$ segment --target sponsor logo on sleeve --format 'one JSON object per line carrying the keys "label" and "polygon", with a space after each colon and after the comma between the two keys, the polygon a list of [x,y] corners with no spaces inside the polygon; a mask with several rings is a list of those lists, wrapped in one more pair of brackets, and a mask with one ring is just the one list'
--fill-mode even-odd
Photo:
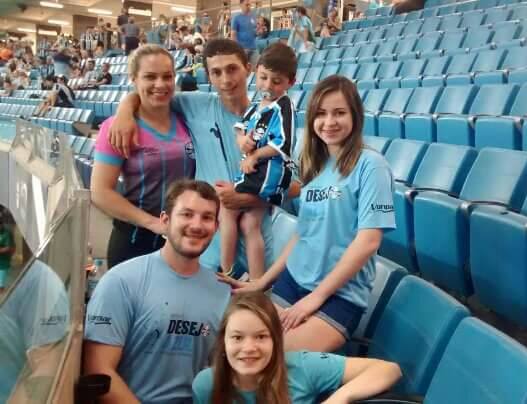
{"label": "sponsor logo on sleeve", "polygon": [[383,204],[373,203],[372,202],[371,207],[372,212],[376,212],[389,213],[394,211],[394,207],[393,204]]}
{"label": "sponsor logo on sleeve", "polygon": [[95,325],[111,325],[112,323],[112,317],[99,315],[87,315],[88,323]]}

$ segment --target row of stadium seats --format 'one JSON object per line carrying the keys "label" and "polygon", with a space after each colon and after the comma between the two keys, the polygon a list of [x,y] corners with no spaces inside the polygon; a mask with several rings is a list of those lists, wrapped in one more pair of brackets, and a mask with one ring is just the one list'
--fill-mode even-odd
{"label": "row of stadium seats", "polygon": [[[462,33],[481,30],[480,37],[486,31],[496,30],[497,38],[511,34],[501,27],[504,26],[523,23],[527,15],[527,5],[520,8],[509,9],[505,8],[493,9],[487,13],[477,12],[465,13],[465,15],[457,14],[446,17],[433,17],[426,20],[418,20],[407,23],[399,23],[360,30],[346,31],[320,41],[319,46],[322,49],[334,47],[340,47],[392,39],[400,37],[417,38],[435,32],[448,32],[456,30]],[[521,35],[518,31],[515,35]]]}
{"label": "row of stadium seats", "polygon": [[379,253],[446,289],[464,296],[476,295],[479,301],[495,312],[522,326],[527,326],[527,237],[527,153],[487,147],[479,151],[469,147],[398,139],[394,140],[365,136],[365,143],[384,154],[392,169],[396,183],[394,195],[394,204],[397,228],[386,233]]}
{"label": "row of stadium seats", "polygon": [[[394,361],[401,366],[403,377],[395,388],[397,392],[407,395],[417,394],[423,396],[426,403],[456,403],[463,397],[464,402],[479,403],[518,403],[526,397],[526,385],[521,381],[527,369],[527,349],[490,326],[470,316],[468,309],[450,296],[424,280],[412,275],[385,259],[377,258],[377,273],[368,310],[354,336],[367,341],[366,356]],[[279,235],[278,243],[283,242],[295,231],[296,218],[276,208],[272,221],[274,235]],[[417,402],[409,397],[408,403]]]}
{"label": "row of stadium seats", "polygon": [[377,15],[360,19],[356,19],[349,21],[343,22],[343,30],[361,29],[384,25],[392,23],[406,22],[438,16],[444,16],[455,13],[467,12],[475,10],[483,10],[495,7],[513,5],[514,7],[517,3],[521,3],[521,0],[476,0],[474,1],[461,2],[437,7],[425,7],[424,9],[395,15],[388,15],[392,11],[389,9],[379,11],[385,15]]}
{"label": "row of stadium seats", "polygon": [[[472,146],[477,148],[492,147],[527,151],[527,127],[524,123],[524,118],[527,114],[527,84],[520,86],[508,84],[479,86],[473,85],[438,87],[429,87],[359,90],[365,111],[365,120],[363,130],[364,135],[392,138],[403,138],[414,140]],[[305,118],[305,111],[310,96],[309,92],[291,90],[289,95],[297,111],[297,126],[302,129]],[[258,94],[250,91],[249,95],[255,103]]]}

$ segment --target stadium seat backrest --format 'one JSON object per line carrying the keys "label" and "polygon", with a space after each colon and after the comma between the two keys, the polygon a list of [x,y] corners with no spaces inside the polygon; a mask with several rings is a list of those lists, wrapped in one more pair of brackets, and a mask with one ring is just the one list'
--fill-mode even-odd
{"label": "stadium seat backrest", "polygon": [[392,139],[383,137],[375,136],[363,136],[363,140],[365,145],[374,150],[382,154],[384,154],[388,147]]}
{"label": "stadium seat backrest", "polygon": [[516,210],[520,209],[524,201],[527,194],[527,153],[519,151],[509,150],[497,148],[483,148],[480,151],[468,175],[460,193],[460,198],[464,200],[475,201],[489,201],[501,203]]}
{"label": "stadium seat backrest", "polygon": [[423,22],[419,20],[414,21],[408,22],[402,33],[402,35],[406,36],[411,35],[415,35],[419,34],[420,31],[423,24]]}
{"label": "stadium seat backrest", "polygon": [[370,31],[364,31],[360,32],[355,35],[354,42],[355,43],[367,42],[370,34]]}
{"label": "stadium seat backrest", "polygon": [[370,34],[369,38],[369,42],[381,41],[384,38],[386,30],[384,27],[378,27],[377,29],[373,30]]}
{"label": "stadium seat backrest", "polygon": [[431,143],[426,151],[414,177],[413,184],[414,188],[428,188],[441,190],[459,194],[466,177],[477,156],[477,152],[474,148],[467,146],[452,145],[441,143]]}
{"label": "stadium seat backrest", "polygon": [[338,74],[346,77],[349,79],[353,79],[357,73],[359,66],[358,64],[344,63],[340,65],[340,68]]}
{"label": "stadium seat backrest", "polygon": [[440,29],[445,32],[459,28],[462,18],[462,14],[458,13],[459,14],[454,14],[448,15],[443,17]]}
{"label": "stadium seat backrest", "polygon": [[412,183],[417,169],[428,146],[427,143],[419,141],[398,139],[393,139],[385,153],[385,157],[391,168],[395,180],[406,183]]}
{"label": "stadium seat backrest", "polygon": [[342,56],[342,60],[345,64],[346,61],[354,61],[357,55],[360,50],[360,46],[356,45],[357,46],[351,46],[346,48]]}
{"label": "stadium seat backrest", "polygon": [[436,17],[432,17],[427,19],[425,25],[424,23],[421,29],[421,33],[423,34],[425,33],[438,31],[443,20],[443,17],[439,17],[437,15]]}
{"label": "stadium seat backrest", "polygon": [[507,114],[510,109],[519,89],[518,85],[505,85],[499,84],[485,85],[481,86],[473,102],[469,111],[469,114],[474,115],[491,115],[495,116]]}
{"label": "stadium seat backrest", "polygon": [[456,10],[457,5],[455,4],[449,4],[451,5],[446,5],[439,7],[437,14],[438,15],[442,16],[449,15],[453,14]]}
{"label": "stadium seat backrest", "polygon": [[522,69],[526,68],[527,64],[527,47],[516,47],[518,48],[513,48],[509,50],[502,65],[502,69]]}
{"label": "stadium seat backrest", "polygon": [[416,76],[420,75],[423,71],[428,61],[427,59],[416,59],[412,60],[408,60],[404,61],[398,75],[401,77]]}
{"label": "stadium seat backrest", "polygon": [[482,27],[473,28],[468,31],[462,46],[465,48],[472,48],[479,47],[485,45],[490,42],[493,32],[486,25]]}
{"label": "stadium seat backrest", "polygon": [[477,3],[478,3],[477,8],[480,9],[487,9],[493,7],[494,7],[498,4],[498,0],[478,0]]}
{"label": "stadium seat backrest", "polygon": [[483,22],[485,17],[485,13],[480,10],[474,10],[476,11],[471,11],[463,14],[463,18],[461,23],[461,27],[473,27],[480,26]]}
{"label": "stadium seat backrest", "polygon": [[467,114],[477,92],[477,87],[473,85],[468,85],[466,86],[447,86],[442,93],[434,112],[440,114]]}
{"label": "stadium seat backrest", "polygon": [[461,396],[464,402],[469,403],[487,404],[500,403],[524,403],[527,396],[527,384],[524,379],[527,372],[527,349],[516,341],[487,324],[473,317],[469,317],[462,320],[452,336],[440,361],[426,394],[425,403],[430,404],[440,404],[457,402]]}
{"label": "stadium seat backrest", "polygon": [[460,30],[456,30],[454,31],[447,31],[443,36],[439,48],[447,50],[452,49],[456,49],[460,47],[465,37],[466,33]]}
{"label": "stadium seat backrest", "polygon": [[361,64],[355,78],[359,80],[368,79],[373,79],[375,76],[380,65],[379,63],[363,63],[365,64]]}
{"label": "stadium seat backrest", "polygon": [[523,5],[519,6],[515,6],[513,9],[513,13],[510,17],[511,20],[522,20],[527,19],[527,5]]}
{"label": "stadium seat backrest", "polygon": [[492,42],[498,44],[502,42],[510,41],[514,39],[518,38],[521,31],[521,26],[515,22],[507,22],[509,23],[501,24],[494,28],[494,34],[492,38]]}
{"label": "stadium seat backrest", "polygon": [[494,8],[486,11],[487,16],[485,20],[485,24],[493,24],[505,21],[507,21],[512,13],[512,10],[508,8],[503,7],[501,8]]}
{"label": "stadium seat backrest", "polygon": [[398,42],[396,47],[394,51],[397,54],[404,54],[409,53],[413,51],[416,45],[417,41],[417,37],[406,37],[398,41]]}
{"label": "stadium seat backrest", "polygon": [[323,67],[321,74],[319,79],[321,80],[331,75],[337,74],[340,68],[340,65],[334,64],[330,65],[327,65]]}
{"label": "stadium seat backrest", "polygon": [[509,115],[514,116],[523,117],[527,116],[527,83],[521,87],[516,95],[515,99],[509,112]]}
{"label": "stadium seat backrest", "polygon": [[384,359],[396,362],[401,366],[403,377],[395,387],[395,391],[410,394],[417,394],[424,395],[427,390],[448,342],[461,320],[469,315],[468,310],[453,298],[426,281],[409,274],[401,280],[389,300],[380,317],[372,337],[372,342],[368,352],[369,357]]}
{"label": "stadium seat backrest", "polygon": [[291,100],[296,109],[298,109],[298,107],[301,101],[304,94],[304,91],[300,90],[290,90],[288,93],[289,97]]}
{"label": "stadium seat backrest", "polygon": [[431,58],[428,63],[427,63],[423,72],[423,76],[435,76],[442,75],[446,70],[451,61],[452,57],[448,56],[436,58]]}
{"label": "stadium seat backrest", "polygon": [[385,38],[392,39],[390,38],[395,38],[401,35],[406,25],[406,23],[402,22],[400,23],[392,24],[387,30],[385,33]]}
{"label": "stadium seat backrest", "polygon": [[434,32],[425,35],[419,39],[414,50],[422,52],[434,50],[436,49],[440,41],[442,36],[442,32]]}
{"label": "stadium seat backrest", "polygon": [[407,105],[412,94],[415,89],[407,88],[396,88],[391,91],[389,96],[383,108],[383,112],[384,111],[395,113],[401,113],[405,112]]}
{"label": "stadium seat backrest", "polygon": [[374,112],[382,110],[390,91],[389,89],[374,89],[367,92],[366,98],[363,103],[364,110]]}
{"label": "stadium seat backrest", "polygon": [[506,55],[507,51],[505,50],[489,50],[485,51],[480,51],[477,56],[476,60],[471,68],[472,72],[485,72],[497,70],[501,65]]}
{"label": "stadium seat backrest", "polygon": [[379,68],[377,72],[376,77],[377,79],[390,78],[395,77],[399,75],[398,73],[401,66],[402,62],[398,61],[392,61],[394,62],[390,62],[382,63]]}
{"label": "stadium seat backrest", "polygon": [[301,67],[306,67],[310,66],[315,53],[316,52],[303,52],[305,53],[301,53],[298,59],[298,66]]}
{"label": "stadium seat backrest", "polygon": [[428,114],[434,111],[435,107],[443,89],[443,87],[417,87],[412,94],[404,112],[410,114]]}
{"label": "stadium seat backrest", "polygon": [[477,2],[475,1],[465,1],[467,2],[462,2],[457,4],[456,11],[457,13],[461,13],[470,11],[475,10],[477,6]]}
{"label": "stadium seat backrest", "polygon": [[344,51],[344,48],[333,48],[331,49],[330,49],[326,56],[327,61],[340,60]]}
{"label": "stadium seat backrest", "polygon": [[313,66],[317,66],[324,65],[329,51],[328,49],[321,49],[315,53],[311,61],[311,65]]}
{"label": "stadium seat backrest", "polygon": [[279,208],[273,208],[272,222],[273,244],[273,256],[276,260],[295,232],[297,224],[297,218],[290,214]]}

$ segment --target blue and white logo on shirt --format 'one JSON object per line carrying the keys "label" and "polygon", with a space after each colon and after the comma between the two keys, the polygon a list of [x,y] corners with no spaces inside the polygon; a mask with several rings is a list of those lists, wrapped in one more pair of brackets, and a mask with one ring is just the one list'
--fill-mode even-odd
{"label": "blue and white logo on shirt", "polygon": [[342,191],[336,186],[330,186],[326,187],[317,189],[309,189],[306,193],[305,202],[321,202],[325,201],[329,199],[336,200],[340,199],[342,195]]}

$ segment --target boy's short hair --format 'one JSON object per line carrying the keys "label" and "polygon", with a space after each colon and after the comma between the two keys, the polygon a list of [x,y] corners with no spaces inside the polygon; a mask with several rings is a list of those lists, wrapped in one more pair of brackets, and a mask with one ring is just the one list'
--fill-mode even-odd
{"label": "boy's short hair", "polygon": [[277,41],[276,43],[269,45],[262,53],[258,60],[256,67],[260,65],[274,72],[286,75],[291,81],[295,80],[297,68],[297,59],[294,50],[286,44]]}
{"label": "boy's short hair", "polygon": [[216,56],[221,55],[236,55],[244,67],[249,63],[247,55],[245,51],[241,45],[237,42],[233,40],[229,39],[214,39],[207,42],[203,52],[203,63],[205,68],[208,74],[207,58]]}

